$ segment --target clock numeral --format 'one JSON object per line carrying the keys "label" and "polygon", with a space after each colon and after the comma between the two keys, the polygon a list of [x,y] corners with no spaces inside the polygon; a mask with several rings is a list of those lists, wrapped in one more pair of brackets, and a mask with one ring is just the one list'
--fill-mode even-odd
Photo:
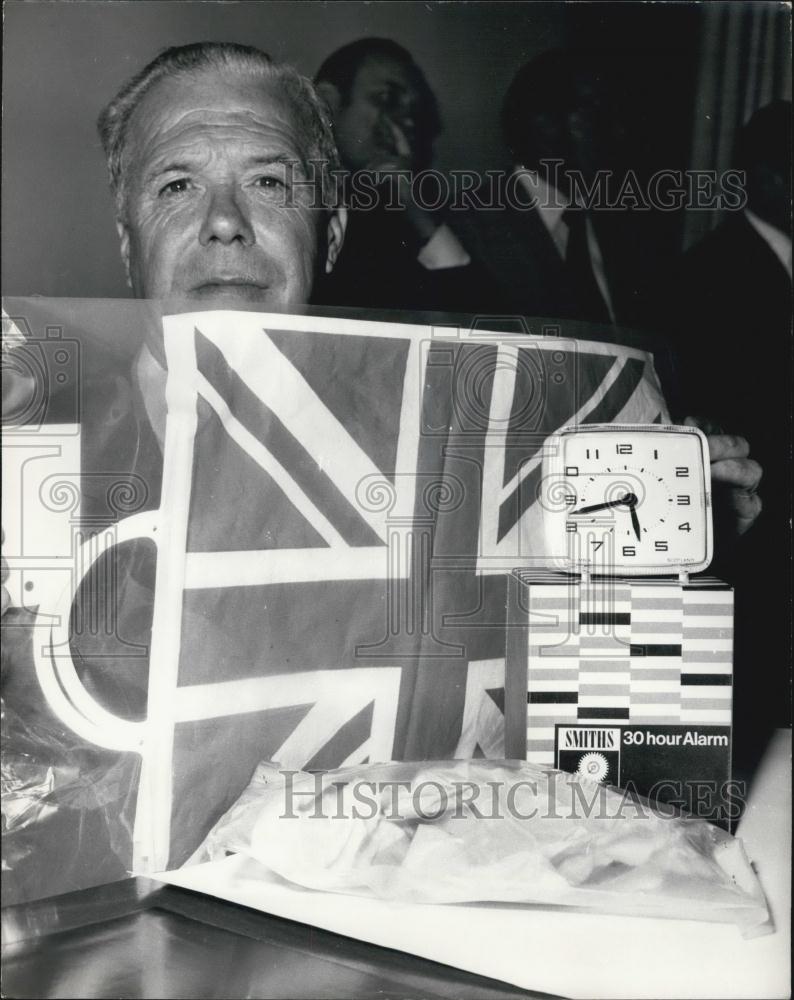
{"label": "clock numeral", "polygon": [[636,550],[634,546],[623,546],[622,551],[624,557],[631,557],[636,556]]}
{"label": "clock numeral", "polygon": [[564,498],[565,505],[576,505],[576,496],[573,494],[566,494]]}
{"label": "clock numeral", "polygon": [[678,526],[679,530],[683,530],[684,531],[689,532],[692,530],[690,525],[689,522],[684,522]]}
{"label": "clock numeral", "polygon": [[685,478],[689,477],[689,467],[675,467],[675,476],[678,478]]}
{"label": "clock numeral", "polygon": [[660,552],[668,552],[668,543],[665,541],[656,541],[654,544],[655,551]]}
{"label": "clock numeral", "polygon": [[658,450],[654,449],[653,456],[655,460],[658,460]]}
{"label": "clock numeral", "polygon": [[578,525],[576,522],[568,521],[566,523],[566,532],[570,533],[574,533],[578,531]]}
{"label": "clock numeral", "polygon": [[565,475],[567,476],[574,477],[579,475],[579,471],[578,467],[574,466],[565,466]]}
{"label": "clock numeral", "polygon": [[[597,460],[600,457],[598,449],[594,449],[594,456]],[[590,449],[586,449],[586,456],[589,460],[591,457],[591,451]]]}
{"label": "clock numeral", "polygon": [[691,504],[691,499],[689,495],[677,495],[677,505],[682,506],[687,506]]}
{"label": "clock numeral", "polygon": [[596,541],[595,539],[591,539],[591,543],[593,546],[593,552],[598,551],[599,548],[603,546],[604,543],[603,540]]}
{"label": "clock numeral", "polygon": [[633,446],[630,444],[616,444],[616,450],[617,454],[622,455],[627,455],[632,454],[633,450]]}

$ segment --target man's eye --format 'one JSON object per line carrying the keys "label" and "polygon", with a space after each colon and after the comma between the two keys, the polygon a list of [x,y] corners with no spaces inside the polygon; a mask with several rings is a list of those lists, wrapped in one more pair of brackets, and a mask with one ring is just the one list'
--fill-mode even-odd
{"label": "man's eye", "polygon": [[280,177],[272,175],[264,175],[257,178],[256,183],[259,187],[271,190],[275,190],[282,189],[286,187],[284,180]]}
{"label": "man's eye", "polygon": [[190,180],[187,178],[178,178],[163,186],[159,192],[160,196],[166,196],[184,193],[190,188]]}

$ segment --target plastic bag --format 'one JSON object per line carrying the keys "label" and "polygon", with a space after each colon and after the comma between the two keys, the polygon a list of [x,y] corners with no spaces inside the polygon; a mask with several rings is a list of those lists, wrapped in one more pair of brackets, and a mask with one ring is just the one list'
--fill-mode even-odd
{"label": "plastic bag", "polygon": [[462,760],[361,766],[314,774],[277,769],[277,765],[261,764],[243,795],[215,826],[191,861],[202,862],[236,852],[252,857],[283,878],[304,887],[413,903],[507,902],[576,907],[599,912],[737,923],[746,935],[772,930],[763,892],[745,856],[740,841],[704,821],[663,814],[640,799],[577,776],[518,761]]}
{"label": "plastic bag", "polygon": [[[19,714],[19,698],[13,698],[13,707],[4,697],[0,701],[3,741],[0,757],[0,787],[2,791],[2,902],[4,906],[126,878],[130,873],[121,860],[126,850],[125,837],[132,836],[121,821],[119,801],[135,780],[137,763],[131,759],[115,760],[79,740],[40,707],[27,702],[28,711]],[[19,684],[8,693],[18,695]]]}

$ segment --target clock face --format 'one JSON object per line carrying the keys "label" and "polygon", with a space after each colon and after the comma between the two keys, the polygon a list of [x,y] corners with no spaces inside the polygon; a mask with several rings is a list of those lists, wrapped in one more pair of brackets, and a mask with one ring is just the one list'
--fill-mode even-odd
{"label": "clock face", "polygon": [[545,477],[547,536],[554,552],[564,551],[563,563],[569,568],[585,568],[594,573],[656,574],[705,568],[711,558],[710,484],[707,444],[702,434],[692,428],[624,427],[610,425],[593,429],[564,431],[555,438],[555,454],[548,467],[551,473]]}

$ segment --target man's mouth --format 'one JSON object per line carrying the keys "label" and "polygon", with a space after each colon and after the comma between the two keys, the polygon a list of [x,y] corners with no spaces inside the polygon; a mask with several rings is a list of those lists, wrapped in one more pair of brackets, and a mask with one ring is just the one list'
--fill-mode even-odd
{"label": "man's mouth", "polygon": [[190,298],[235,297],[255,301],[265,297],[270,286],[247,276],[210,276],[204,281],[194,286],[189,293]]}

